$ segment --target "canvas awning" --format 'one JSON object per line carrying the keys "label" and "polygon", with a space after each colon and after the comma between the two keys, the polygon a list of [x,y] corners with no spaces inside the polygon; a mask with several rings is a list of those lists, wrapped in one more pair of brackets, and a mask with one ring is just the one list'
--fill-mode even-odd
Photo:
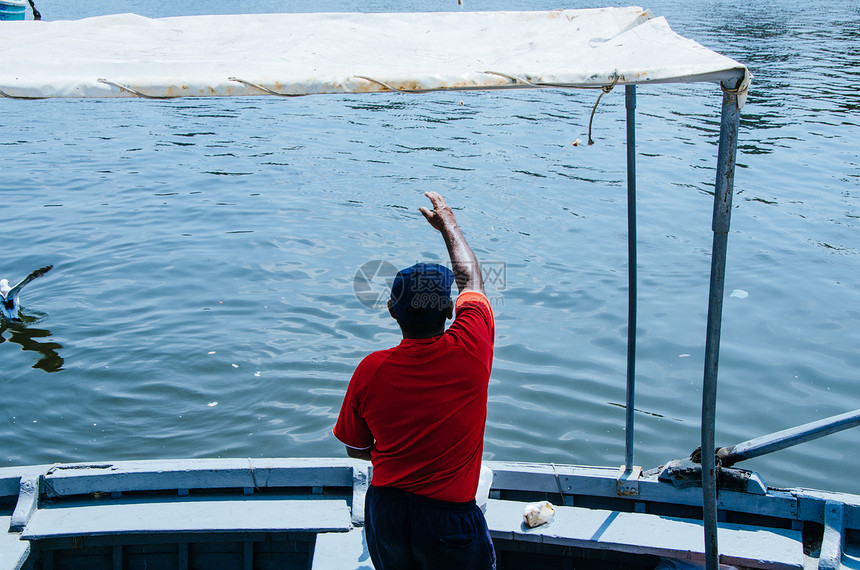
{"label": "canvas awning", "polygon": [[722,81],[730,87],[749,76],[744,66],[672,31],[665,19],[637,7],[539,12],[462,12],[373,14],[341,13],[193,16],[152,19],[130,14],[104,16],[73,21],[0,21],[0,93],[14,97],[159,97],[260,95],[270,92],[287,95],[403,90],[408,91],[558,86],[591,87],[658,82]]}

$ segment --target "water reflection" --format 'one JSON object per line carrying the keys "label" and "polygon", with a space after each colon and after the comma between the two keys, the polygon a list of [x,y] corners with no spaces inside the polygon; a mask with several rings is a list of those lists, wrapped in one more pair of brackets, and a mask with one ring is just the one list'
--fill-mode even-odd
{"label": "water reflection", "polygon": [[36,317],[22,315],[22,322],[8,322],[4,320],[0,324],[0,344],[9,341],[21,346],[22,350],[37,352],[40,356],[39,360],[31,367],[48,372],[55,372],[63,369],[64,360],[57,351],[63,348],[61,344],[54,342],[41,342],[37,339],[43,339],[51,336],[51,332],[46,329],[28,327],[27,324],[39,321]]}

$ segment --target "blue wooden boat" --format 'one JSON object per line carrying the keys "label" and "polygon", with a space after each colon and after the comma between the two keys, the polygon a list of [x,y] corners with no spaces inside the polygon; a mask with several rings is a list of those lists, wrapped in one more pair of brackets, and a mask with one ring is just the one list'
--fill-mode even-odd
{"label": "blue wooden boat", "polygon": [[[223,569],[282,568],[337,570],[372,568],[362,534],[364,495],[370,476],[367,462],[345,459],[215,459],[46,465],[0,469],[0,569],[216,568]],[[701,487],[657,469],[624,479],[623,468],[550,464],[486,462],[493,475],[485,512],[499,559],[499,568],[691,568],[704,563]],[[718,528],[721,562],[740,568],[781,569],[847,569],[860,567],[860,497],[805,489],[769,489],[754,473],[737,471],[720,491]],[[522,524],[525,504],[548,499],[556,508],[553,522],[531,529]]]}
{"label": "blue wooden boat", "polygon": [[26,8],[27,4],[26,0],[0,0],[0,21],[7,20],[24,20],[26,15]]}
{"label": "blue wooden boat", "polygon": [[[739,461],[860,424],[859,411],[717,450],[714,440],[715,402],[724,280],[739,119],[751,77],[745,66],[674,33],[665,21],[638,7],[513,13],[336,14],[252,15],[171,18],[160,21],[129,15],[0,27],[0,96],[18,99],[57,97],[119,97],[157,99],[210,96],[293,96],[333,93],[370,97],[372,92],[412,97],[428,91],[507,89],[626,89],[630,281],[625,465],[591,466],[486,462],[484,507],[502,568],[718,568],[720,563],[742,568],[820,570],[860,568],[860,497],[844,493],[768,487],[757,474],[733,467]],[[135,568],[372,568],[362,534],[364,496],[371,477],[369,464],[349,459],[271,459],[167,460],[64,464],[0,468],[0,570]],[[669,82],[710,82],[723,100],[712,225],[714,235],[703,382],[701,451],[693,456],[644,470],[633,462],[636,337],[636,184],[635,119],[637,87]],[[546,500],[556,505],[553,521],[533,529],[522,524],[526,503]]]}

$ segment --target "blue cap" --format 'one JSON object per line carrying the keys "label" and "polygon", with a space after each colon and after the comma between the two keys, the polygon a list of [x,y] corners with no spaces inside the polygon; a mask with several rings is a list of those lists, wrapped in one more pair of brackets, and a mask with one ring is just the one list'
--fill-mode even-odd
{"label": "blue cap", "polygon": [[[451,305],[451,288],[454,281],[454,273],[446,267],[438,264],[418,263],[397,273],[391,289],[391,307],[398,320],[415,324],[430,324]],[[410,308],[423,310],[409,312]]]}

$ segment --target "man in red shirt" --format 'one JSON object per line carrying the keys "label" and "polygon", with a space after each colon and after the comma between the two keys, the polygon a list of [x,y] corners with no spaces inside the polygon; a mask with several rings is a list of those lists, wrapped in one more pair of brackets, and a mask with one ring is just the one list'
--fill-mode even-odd
{"label": "man in red shirt", "polygon": [[[458,226],[451,209],[437,192],[426,192],[434,209],[418,208],[431,225],[441,233],[450,256],[453,272],[441,265],[420,263],[399,272],[394,281],[388,310],[399,325],[404,338],[397,347],[372,353],[361,361],[351,378],[333,434],[346,446],[349,457],[372,460],[373,472],[365,503],[365,530],[370,556],[377,570],[406,569],[495,569],[496,559],[486,522],[474,499],[479,479],[494,340],[494,319],[476,258]],[[445,321],[453,316],[454,308],[449,292],[455,279],[459,290],[454,321],[446,332]]]}

